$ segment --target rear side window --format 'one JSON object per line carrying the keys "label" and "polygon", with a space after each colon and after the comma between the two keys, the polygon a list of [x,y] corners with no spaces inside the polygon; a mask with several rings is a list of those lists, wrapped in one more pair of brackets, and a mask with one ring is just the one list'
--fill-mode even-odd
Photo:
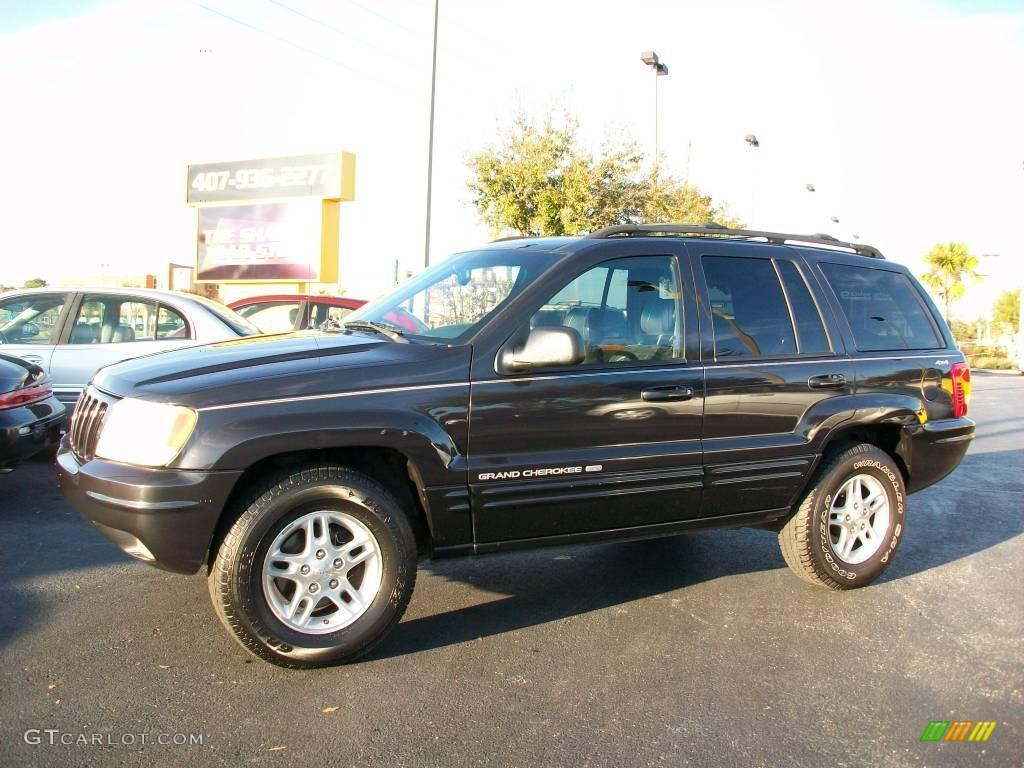
{"label": "rear side window", "polygon": [[831,352],[829,341],[817,306],[804,280],[794,263],[779,259],[776,263],[792,308],[796,324],[800,350],[801,354],[826,354]]}
{"label": "rear side window", "polygon": [[838,264],[822,263],[821,268],[837,297],[852,330],[859,351],[884,351],[930,349],[942,347],[926,308],[917,290],[906,276],[897,272]]}
{"label": "rear side window", "polygon": [[770,259],[704,256],[702,262],[708,289],[713,322],[716,358],[779,356],[797,354],[796,338],[787,303],[774,267]]}

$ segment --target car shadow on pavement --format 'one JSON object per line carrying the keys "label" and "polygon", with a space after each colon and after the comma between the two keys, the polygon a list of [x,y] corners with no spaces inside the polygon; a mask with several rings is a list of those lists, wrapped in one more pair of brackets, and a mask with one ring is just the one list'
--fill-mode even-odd
{"label": "car shadow on pavement", "polygon": [[0,649],[17,637],[28,633],[43,620],[45,603],[52,592],[52,577],[59,576],[60,589],[72,592],[78,588],[76,574],[86,569],[132,564],[131,560],[100,535],[73,510],[60,493],[52,466],[46,459],[33,458],[10,473],[0,476],[0,538],[6,545],[0,561]]}
{"label": "car shadow on pavement", "polygon": [[[725,577],[785,568],[774,533],[740,528],[658,539],[496,555],[430,563],[422,570],[451,582],[462,582],[482,591],[499,595],[498,599],[403,621],[384,645],[366,658],[381,659],[457,644],[580,615]],[[907,534],[893,562],[878,583],[902,579],[960,560],[1012,539],[1024,532],[1024,522],[1018,501],[1024,491],[1024,474],[998,479],[1018,456],[1013,452],[967,454],[961,470],[973,480],[969,488],[957,484],[955,477],[911,497],[907,515]],[[793,578],[792,589],[817,589]]]}
{"label": "car shadow on pavement", "polygon": [[387,658],[457,644],[568,618],[666,593],[719,578],[785,567],[773,534],[747,530],[697,534],[647,540],[493,555],[479,558],[435,562],[422,569],[449,582],[462,582],[486,593],[499,593],[498,599],[418,618],[406,619],[369,659]]}

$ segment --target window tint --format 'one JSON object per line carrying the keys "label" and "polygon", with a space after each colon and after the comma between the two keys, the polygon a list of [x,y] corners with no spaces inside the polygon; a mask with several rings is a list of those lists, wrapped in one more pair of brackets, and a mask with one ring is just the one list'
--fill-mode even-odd
{"label": "window tint", "polygon": [[823,263],[821,267],[835,293],[851,327],[857,347],[860,351],[881,351],[907,349],[934,349],[942,345],[929,319],[927,310],[917,291],[905,275],[884,270],[836,264]]}
{"label": "window tint", "polygon": [[86,295],[83,299],[69,339],[70,344],[122,343],[154,339],[156,327],[156,302],[129,297],[101,297]]}
{"label": "window tint", "polygon": [[789,355],[796,354],[797,350],[792,322],[779,280],[771,261],[767,259],[705,256],[702,260],[712,310],[716,358]]}
{"label": "window tint", "polygon": [[777,259],[776,264],[779,270],[796,322],[800,354],[826,354],[831,351],[829,343],[819,311],[811,294],[803,278],[794,263]]}
{"label": "window tint", "polygon": [[585,365],[629,364],[644,361],[664,361],[682,358],[678,319],[681,294],[671,256],[621,258],[590,269],[571,281],[540,308],[531,319],[531,328],[543,326],[564,326],[577,330],[583,338],[586,350]]}
{"label": "window tint", "polygon": [[63,308],[65,298],[63,294],[33,296],[11,299],[0,302],[0,343],[13,344],[46,344],[55,342],[56,326]]}

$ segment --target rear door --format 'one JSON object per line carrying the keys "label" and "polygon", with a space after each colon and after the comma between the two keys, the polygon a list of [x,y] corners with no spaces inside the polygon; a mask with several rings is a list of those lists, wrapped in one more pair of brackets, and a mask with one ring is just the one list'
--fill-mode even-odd
{"label": "rear door", "polygon": [[811,292],[816,282],[809,278],[808,264],[796,251],[785,247],[708,240],[691,246],[701,291],[705,299],[702,345],[706,368],[706,399],[702,434],[706,475],[703,514],[713,516],[789,507],[804,485],[815,458],[813,439],[823,425],[833,424],[836,411],[852,411],[854,369],[833,321],[826,322],[830,309]]}
{"label": "rear door", "polygon": [[[478,543],[614,529],[668,522],[699,516],[701,499],[700,428],[702,409],[702,371],[697,356],[695,310],[688,267],[681,271],[672,243],[658,253],[610,259],[585,269],[553,288],[547,300],[522,321],[530,326],[564,326],[577,330],[584,338],[588,356],[580,365],[508,375],[495,371],[493,355],[475,367],[471,390],[469,472],[475,535]],[[688,329],[692,334],[692,345],[686,343]]]}
{"label": "rear door", "polygon": [[0,352],[18,357],[43,368],[49,373],[54,349],[66,316],[71,293],[66,292],[49,292],[8,296],[0,300]]}

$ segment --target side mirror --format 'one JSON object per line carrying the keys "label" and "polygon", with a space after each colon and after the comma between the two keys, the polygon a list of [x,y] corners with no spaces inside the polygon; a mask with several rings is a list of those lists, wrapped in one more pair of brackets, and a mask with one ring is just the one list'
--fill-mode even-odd
{"label": "side mirror", "polygon": [[585,360],[585,347],[581,334],[574,329],[561,326],[541,327],[532,329],[522,346],[511,344],[502,352],[501,359],[502,367],[508,371],[521,371],[544,367],[576,365]]}

